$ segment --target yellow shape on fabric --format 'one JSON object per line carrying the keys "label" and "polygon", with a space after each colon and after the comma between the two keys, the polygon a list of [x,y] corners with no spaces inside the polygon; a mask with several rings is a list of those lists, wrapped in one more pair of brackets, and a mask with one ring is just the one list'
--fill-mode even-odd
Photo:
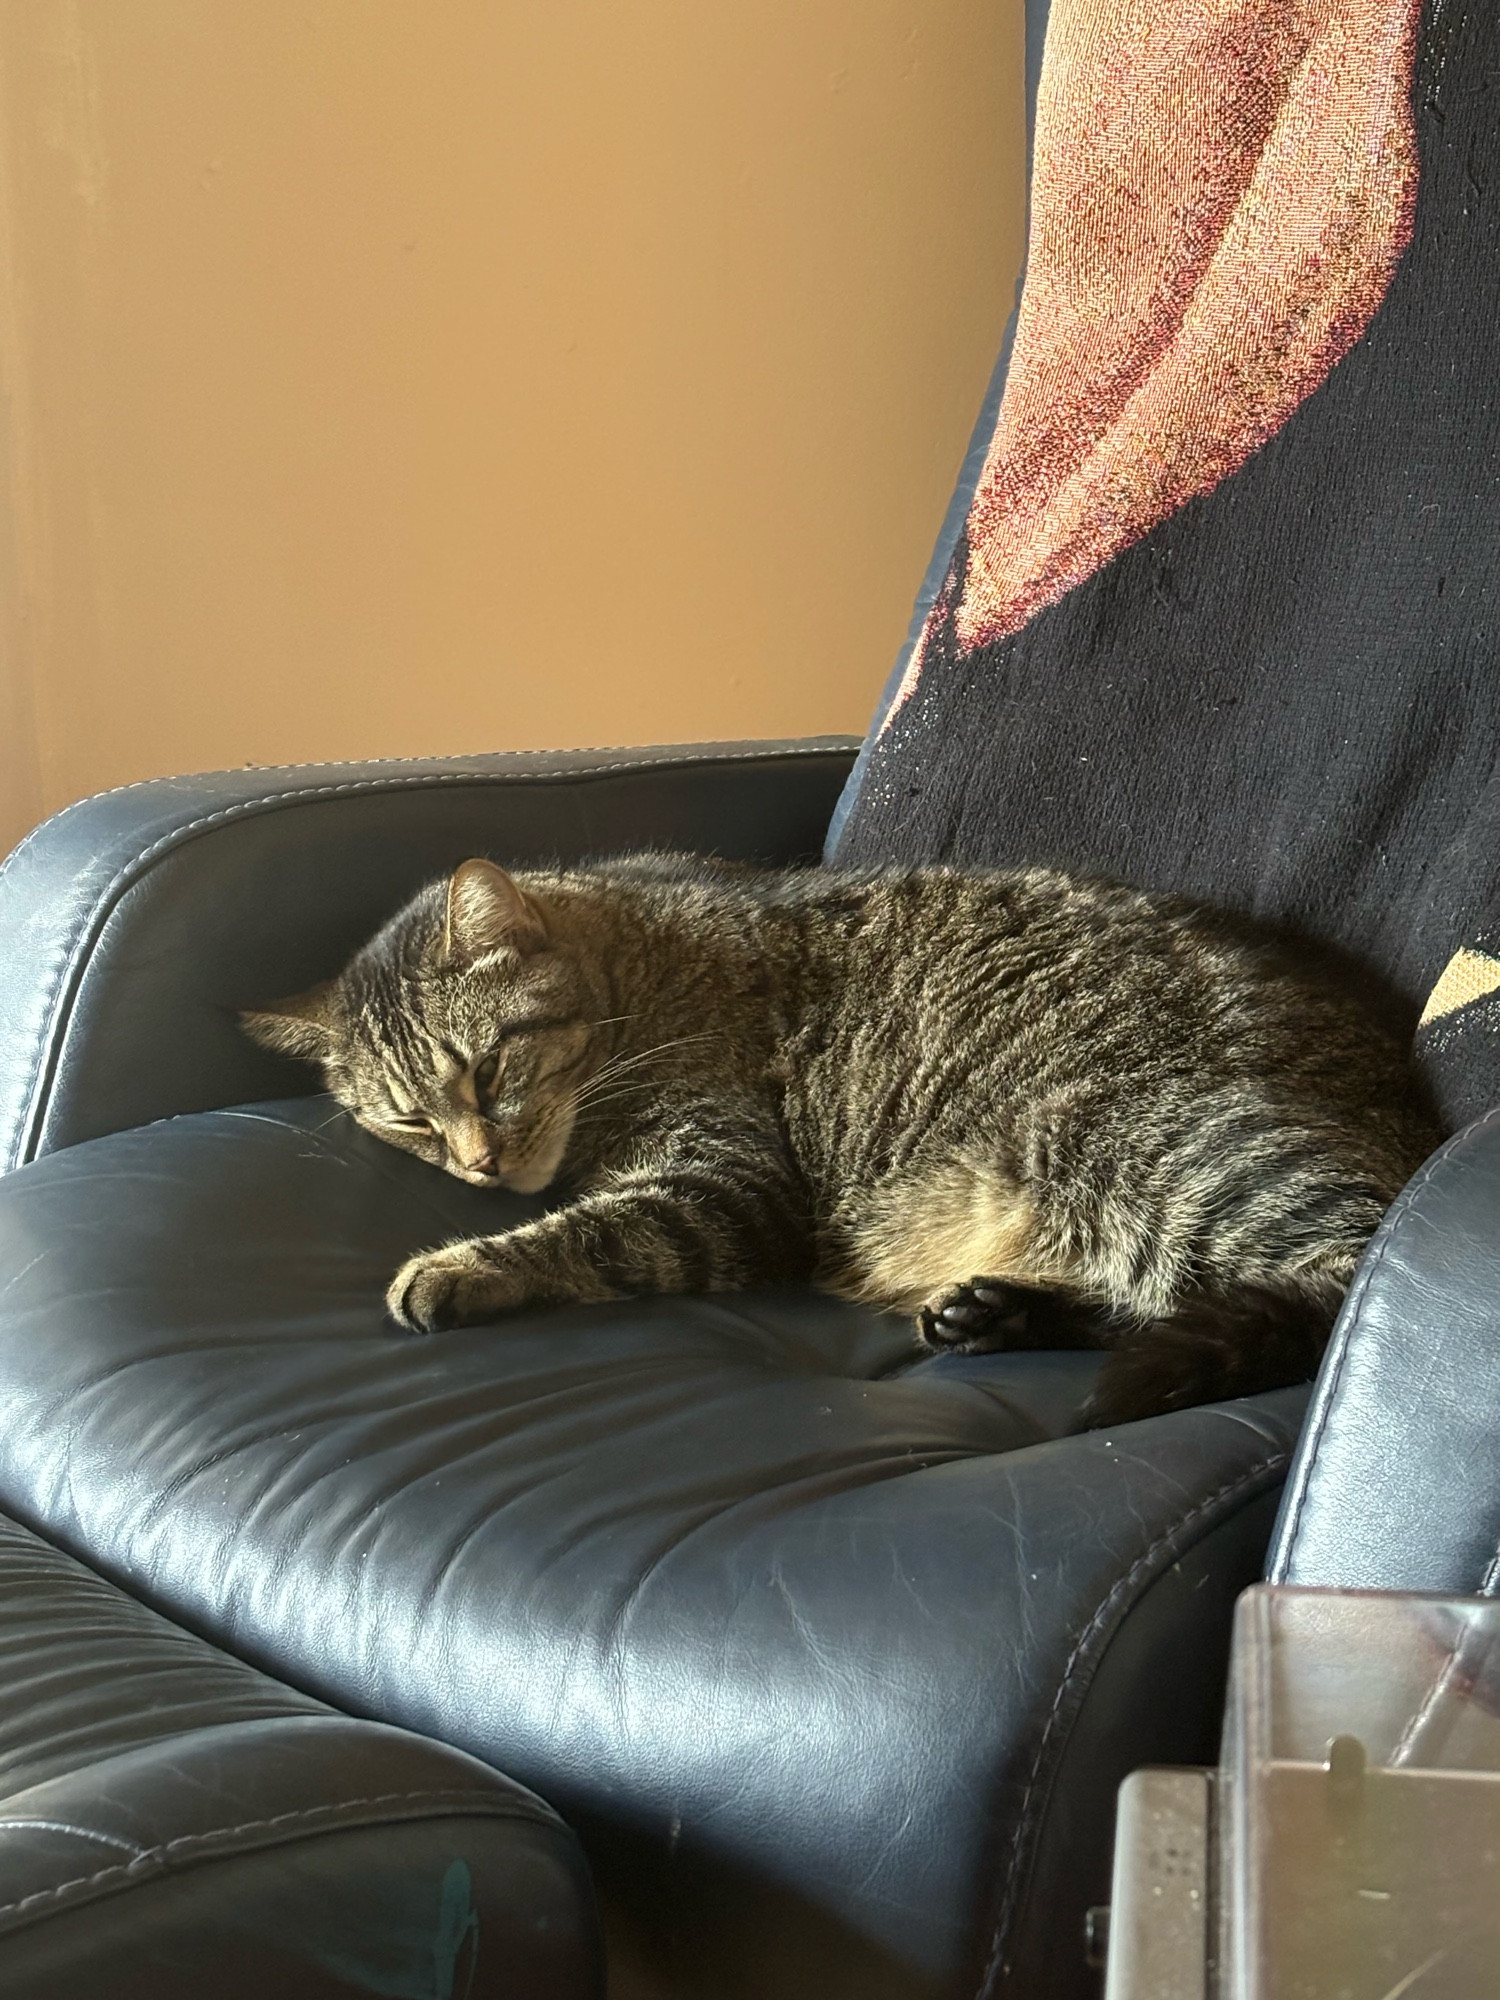
{"label": "yellow shape on fabric", "polygon": [[1486,954],[1461,948],[1451,958],[1430,995],[1419,1022],[1420,1028],[1500,988],[1500,960]]}

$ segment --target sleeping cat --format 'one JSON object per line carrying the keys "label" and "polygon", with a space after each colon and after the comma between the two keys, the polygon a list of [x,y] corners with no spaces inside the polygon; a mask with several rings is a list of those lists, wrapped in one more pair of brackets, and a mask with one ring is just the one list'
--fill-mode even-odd
{"label": "sleeping cat", "polygon": [[243,1020],[264,1045],[321,1063],[329,1090],[367,1130],[473,1184],[568,1193],[542,1220],[416,1255],[393,1278],[387,1304],[400,1325],[424,1334],[542,1304],[730,1288],[807,1277],[848,1298],[915,1315],[920,1341],[934,1348],[1083,1345],[1110,1349],[1085,1420],[1100,1425],[1307,1377],[1364,1246],[1386,1207],[1438,1138],[1399,1048],[1331,983],[1296,970],[1278,946],[1193,903],[1043,871],[762,872],[685,856],[649,855],[514,877],[478,858],[415,896],[333,980]]}

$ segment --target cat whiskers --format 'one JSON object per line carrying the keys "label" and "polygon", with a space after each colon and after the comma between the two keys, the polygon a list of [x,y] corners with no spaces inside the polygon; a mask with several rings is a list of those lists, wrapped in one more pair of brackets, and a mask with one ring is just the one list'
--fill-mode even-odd
{"label": "cat whiskers", "polygon": [[656,1059],[674,1049],[715,1039],[719,1031],[707,1031],[668,1040],[632,1054],[609,1058],[581,1089],[587,1091],[592,1085],[603,1083]]}
{"label": "cat whiskers", "polygon": [[676,1049],[714,1039],[718,1031],[707,1031],[670,1040],[627,1056],[617,1056],[606,1061],[597,1072],[571,1093],[572,1108],[577,1112],[588,1106],[611,1101],[626,1092],[652,1088],[652,1079],[644,1078],[631,1082],[625,1080],[631,1072],[656,1061]]}
{"label": "cat whiskers", "polygon": [[652,1086],[649,1082],[643,1081],[633,1084],[623,1084],[617,1091],[592,1097],[585,1102],[573,1104],[571,1108],[575,1116],[597,1113],[606,1107],[620,1102],[629,1096],[650,1091]]}

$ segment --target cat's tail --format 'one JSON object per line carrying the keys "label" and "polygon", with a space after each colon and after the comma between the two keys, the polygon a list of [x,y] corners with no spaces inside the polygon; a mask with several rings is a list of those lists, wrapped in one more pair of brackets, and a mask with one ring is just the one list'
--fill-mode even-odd
{"label": "cat's tail", "polygon": [[1308,1380],[1316,1371],[1336,1314],[1343,1286],[1319,1286],[1313,1295],[1248,1285],[1223,1295],[1199,1293],[1184,1301],[1168,1316],[1118,1327],[1109,1343],[1112,1350],[1082,1414],[1086,1428],[1110,1426],[1202,1403],[1247,1395]]}

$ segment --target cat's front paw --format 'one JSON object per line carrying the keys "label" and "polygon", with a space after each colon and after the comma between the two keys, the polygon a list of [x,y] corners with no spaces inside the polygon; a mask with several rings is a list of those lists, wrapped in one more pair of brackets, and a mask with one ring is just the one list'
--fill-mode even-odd
{"label": "cat's front paw", "polygon": [[525,1287],[519,1272],[508,1268],[487,1239],[471,1239],[454,1243],[413,1256],[397,1273],[386,1294],[387,1309],[396,1323],[412,1333],[431,1334],[472,1323],[493,1319],[525,1302]]}

